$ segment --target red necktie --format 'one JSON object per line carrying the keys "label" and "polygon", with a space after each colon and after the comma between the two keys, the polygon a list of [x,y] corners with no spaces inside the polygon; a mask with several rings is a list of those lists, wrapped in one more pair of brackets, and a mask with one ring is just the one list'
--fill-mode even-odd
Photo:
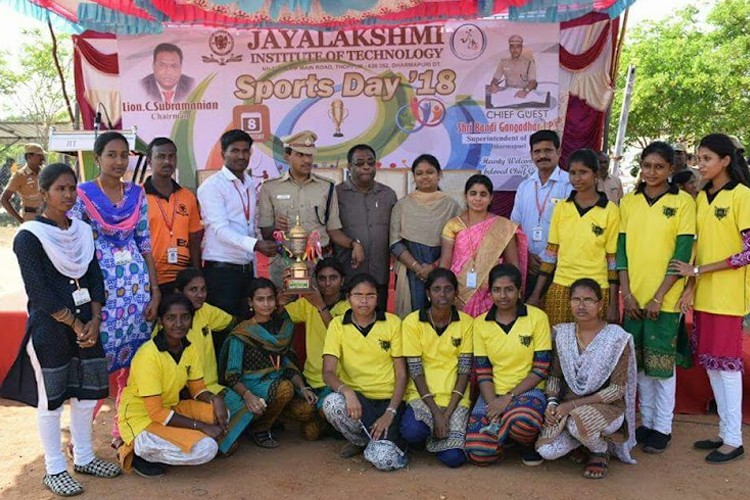
{"label": "red necktie", "polygon": [[165,90],[163,92],[165,103],[170,104],[172,103],[172,100],[174,96],[175,91],[173,90]]}

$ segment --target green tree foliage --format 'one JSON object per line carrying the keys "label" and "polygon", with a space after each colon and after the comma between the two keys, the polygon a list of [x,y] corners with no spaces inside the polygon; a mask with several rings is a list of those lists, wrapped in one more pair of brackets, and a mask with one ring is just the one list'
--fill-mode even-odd
{"label": "green tree foliage", "polygon": [[[26,121],[36,123],[38,142],[46,145],[50,125],[57,123],[70,121],[63,96],[62,87],[54,62],[50,34],[37,28],[20,30],[23,42],[15,64],[11,64],[7,52],[0,55],[0,94],[4,103],[4,119],[11,121]],[[72,64],[72,43],[69,35],[57,34],[58,44],[58,54],[69,96],[73,87]]]}
{"label": "green tree foliage", "polygon": [[659,138],[675,141],[694,142],[704,135],[714,132],[723,132],[750,139],[750,121],[747,116],[750,97],[750,0],[719,0],[710,11],[705,22],[699,22],[697,7],[687,7],[668,19],[646,22],[628,32],[622,54],[615,98],[613,104],[610,137],[613,143],[621,108],[628,65],[636,66],[636,78],[631,105],[626,139],[629,145],[643,147],[651,140]]}

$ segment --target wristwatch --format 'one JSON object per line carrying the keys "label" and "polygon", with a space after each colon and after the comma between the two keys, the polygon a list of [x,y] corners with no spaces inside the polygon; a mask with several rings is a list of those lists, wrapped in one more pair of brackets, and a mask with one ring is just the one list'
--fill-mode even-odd
{"label": "wristwatch", "polygon": [[693,276],[697,277],[698,276],[700,275],[700,266],[696,266],[694,267],[693,268]]}
{"label": "wristwatch", "polygon": [[388,407],[387,406],[386,411],[392,413],[395,417],[397,413],[397,411],[395,408],[391,407]]}
{"label": "wristwatch", "polygon": [[356,243],[362,245],[361,241],[358,239],[352,239],[350,246],[350,249],[354,250],[354,244]]}

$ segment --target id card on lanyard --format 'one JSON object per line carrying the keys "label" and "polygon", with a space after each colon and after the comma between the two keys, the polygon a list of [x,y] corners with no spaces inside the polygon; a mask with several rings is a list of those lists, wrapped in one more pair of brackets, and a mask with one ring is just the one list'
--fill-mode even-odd
{"label": "id card on lanyard", "polygon": [[542,220],[556,181],[552,180],[549,180],[550,186],[549,190],[544,199],[540,204],[539,197],[539,183],[535,181],[534,185],[535,187],[535,200],[538,216],[537,225],[533,228],[532,235],[532,240],[535,242],[539,242],[543,241],[543,231]]}
{"label": "id card on lanyard", "polygon": [[176,217],[176,200],[173,206],[171,220],[167,218],[167,215],[163,209],[160,201],[157,196],[156,202],[165,224],[169,231],[170,245],[167,250],[167,260],[168,264],[178,264],[178,250],[176,246],[174,246],[174,235],[173,230]]}
{"label": "id card on lanyard", "polygon": [[242,204],[243,210],[247,225],[250,226],[251,224],[251,213],[250,188],[246,188],[245,190],[247,198],[247,202],[245,202],[245,198],[243,198],[242,194],[236,183],[232,180],[232,184]]}
{"label": "id card on lanyard", "polygon": [[87,288],[81,288],[78,280],[76,279],[75,281],[77,289],[72,292],[72,296],[75,306],[80,306],[87,303],[91,302],[90,294]]}

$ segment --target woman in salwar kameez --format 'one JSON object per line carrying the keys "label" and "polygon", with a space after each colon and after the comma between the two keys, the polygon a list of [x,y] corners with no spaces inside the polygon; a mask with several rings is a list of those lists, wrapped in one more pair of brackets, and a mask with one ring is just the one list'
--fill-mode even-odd
{"label": "woman in salwar kameez", "polygon": [[294,326],[287,311],[277,312],[277,289],[269,279],[257,278],[250,283],[249,303],[252,317],[234,328],[224,344],[220,358],[225,385],[234,390],[227,393],[227,402],[231,417],[227,439],[234,442],[248,425],[255,444],[265,448],[275,448],[280,445],[271,431],[272,424],[281,416],[301,423],[302,437],[307,440],[319,439],[323,422],[316,409],[317,397],[312,388],[306,385],[297,366],[296,356],[292,348]]}
{"label": "woman in salwar kameez", "polygon": [[633,337],[617,325],[608,324],[597,316],[602,304],[602,290],[596,281],[584,278],[571,284],[571,305],[576,322],[560,324],[555,329],[552,367],[546,389],[548,404],[545,414],[545,423],[537,443],[537,451],[545,460],[553,460],[573,452],[572,459],[581,464],[583,460],[581,446],[588,451],[589,458],[583,473],[585,478],[600,479],[606,476],[610,451],[624,463],[636,463],[629,453],[635,445],[635,400],[637,377]]}

